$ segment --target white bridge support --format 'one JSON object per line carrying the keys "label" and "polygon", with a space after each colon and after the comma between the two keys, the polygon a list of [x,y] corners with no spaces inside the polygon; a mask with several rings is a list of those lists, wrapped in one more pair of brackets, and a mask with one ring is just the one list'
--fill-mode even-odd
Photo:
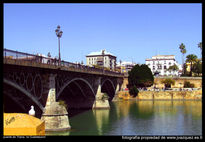
{"label": "white bridge support", "polygon": [[104,93],[101,92],[101,78],[98,79],[98,85],[99,83],[98,87],[97,92],[95,99],[95,101],[93,105],[93,109],[109,109],[110,107],[109,103],[108,98],[105,98]]}
{"label": "white bridge support", "polygon": [[55,76],[57,75],[50,74],[49,79],[49,83],[48,81],[49,87],[49,92],[45,108],[44,109],[41,119],[43,121],[45,121],[45,130],[48,131],[62,131],[67,130],[71,128],[69,122],[68,113],[65,107],[61,105],[59,105],[59,102],[56,102],[56,97],[55,80]]}

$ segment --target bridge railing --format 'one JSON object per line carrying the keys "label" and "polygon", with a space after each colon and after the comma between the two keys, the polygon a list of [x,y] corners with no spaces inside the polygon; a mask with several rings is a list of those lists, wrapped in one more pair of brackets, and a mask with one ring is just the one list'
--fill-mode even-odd
{"label": "bridge railing", "polygon": [[48,57],[41,55],[37,54],[37,55],[30,54],[17,51],[10,50],[8,49],[4,49],[3,54],[5,62],[7,59],[12,60],[16,61],[14,62],[21,61],[26,61],[33,62],[41,64],[47,64],[51,65],[64,67],[68,68],[72,68],[74,69],[87,71],[94,72],[109,74],[114,75],[122,75],[121,73],[112,71],[105,70],[98,68],[88,66],[80,64],[76,64],[71,62],[64,61],[62,60],[59,66],[59,60],[55,58]]}

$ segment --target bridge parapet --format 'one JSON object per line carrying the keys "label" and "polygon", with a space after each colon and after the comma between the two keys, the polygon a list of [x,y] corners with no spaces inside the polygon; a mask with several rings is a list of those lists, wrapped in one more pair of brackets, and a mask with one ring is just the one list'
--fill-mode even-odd
{"label": "bridge parapet", "polygon": [[80,64],[77,64],[65,61],[61,61],[61,62],[60,66],[58,63],[58,59],[49,57],[47,57],[40,55],[35,55],[21,52],[5,49],[3,54],[4,56],[4,64],[12,64],[26,66],[30,66],[44,68],[54,69],[58,69],[68,71],[80,72],[85,73],[101,75],[104,75],[116,77],[123,77],[123,74],[122,74],[118,72],[105,70]]}

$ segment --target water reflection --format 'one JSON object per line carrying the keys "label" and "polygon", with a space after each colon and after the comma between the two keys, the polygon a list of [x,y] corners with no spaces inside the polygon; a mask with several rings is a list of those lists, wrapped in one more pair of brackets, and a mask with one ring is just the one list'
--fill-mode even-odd
{"label": "water reflection", "polygon": [[104,109],[99,110],[95,110],[97,109],[93,110],[93,116],[95,117],[97,129],[98,129],[98,134],[101,135],[103,134],[103,130],[106,129],[102,127],[106,127],[109,122],[109,109],[106,109],[102,110]]}
{"label": "water reflection", "polygon": [[66,133],[61,133],[64,135],[202,135],[202,101],[137,101],[133,101],[124,101],[114,102],[110,103],[111,108],[106,110],[89,110],[85,112],[70,118],[70,123],[72,130]]}

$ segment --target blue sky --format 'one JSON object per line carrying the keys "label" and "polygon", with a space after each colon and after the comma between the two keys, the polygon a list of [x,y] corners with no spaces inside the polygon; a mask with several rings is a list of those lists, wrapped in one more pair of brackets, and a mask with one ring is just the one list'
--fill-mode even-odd
{"label": "blue sky", "polygon": [[162,4],[158,3],[154,4],[141,4],[143,3],[129,4],[124,3],[116,4],[73,4],[69,3],[61,4],[51,3],[41,4],[34,4],[30,3],[26,4],[14,4],[4,3],[4,48],[33,54],[40,53],[47,55],[49,51],[53,57],[58,56],[58,41],[55,32],[57,25],[60,25],[63,32],[61,40],[61,59],[66,61],[75,62],[77,61],[86,63],[85,56],[91,52],[100,51],[101,49],[105,49],[113,54],[117,56],[117,63],[119,60],[126,61],[132,61],[143,64],[146,58],[150,58],[156,54],[165,55],[175,55],[176,60],[180,63],[182,62],[182,56],[179,49],[180,43],[184,43],[186,47],[187,51],[186,55],[191,54],[195,54],[199,57],[201,57],[200,50],[197,45],[198,43],[202,41],[202,6],[200,3],[166,4]]}

